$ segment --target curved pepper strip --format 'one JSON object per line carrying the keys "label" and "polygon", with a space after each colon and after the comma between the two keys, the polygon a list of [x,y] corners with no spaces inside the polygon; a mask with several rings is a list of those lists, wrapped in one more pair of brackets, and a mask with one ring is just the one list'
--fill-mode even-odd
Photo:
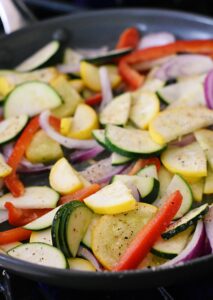
{"label": "curved pepper strip", "polygon": [[146,61],[153,60],[168,56],[173,54],[182,53],[194,53],[205,54],[213,57],[213,40],[200,40],[184,41],[180,40],[170,44],[162,46],[148,48],[139,50],[132,53],[126,56],[120,60],[119,65],[119,72],[124,81],[132,88],[135,89],[139,88],[143,84],[144,76],[139,73],[130,66],[133,64],[141,63]]}

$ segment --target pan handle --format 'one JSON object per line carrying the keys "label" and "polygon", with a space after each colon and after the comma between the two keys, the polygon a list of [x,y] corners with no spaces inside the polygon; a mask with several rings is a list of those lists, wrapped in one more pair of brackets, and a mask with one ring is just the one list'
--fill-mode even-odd
{"label": "pan handle", "polygon": [[2,21],[5,33],[8,34],[25,26],[26,26],[31,23],[36,21],[36,19],[34,16],[28,9],[23,2],[24,1],[6,0],[0,0],[0,17]]}

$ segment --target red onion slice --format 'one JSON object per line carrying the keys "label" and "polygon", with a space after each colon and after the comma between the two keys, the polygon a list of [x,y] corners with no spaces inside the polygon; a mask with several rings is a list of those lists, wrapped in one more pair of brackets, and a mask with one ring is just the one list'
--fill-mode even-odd
{"label": "red onion slice", "polygon": [[204,90],[206,103],[208,108],[213,109],[213,68],[207,75],[204,82]]}
{"label": "red onion slice", "polygon": [[170,60],[164,64],[156,71],[155,76],[155,77],[165,81],[167,80],[176,78],[181,77],[199,75],[205,73],[209,71],[213,68],[213,62],[211,58],[207,56],[203,55],[193,54],[182,54],[184,55],[179,55]]}
{"label": "red onion slice", "polygon": [[77,254],[77,255],[82,257],[86,259],[91,262],[91,264],[95,267],[97,271],[103,271],[102,267],[94,255],[86,248],[82,246],[79,246],[79,248]]}
{"label": "red onion slice", "polygon": [[135,184],[129,182],[127,185],[127,183],[125,184],[131,192],[132,195],[137,202],[139,202],[141,197],[140,196],[139,192]]}
{"label": "red onion slice", "polygon": [[210,205],[209,210],[204,219],[205,228],[207,237],[208,240],[211,248],[211,253],[213,253],[213,206],[211,206]]}
{"label": "red onion slice", "polygon": [[70,159],[72,163],[81,162],[91,159],[95,157],[99,154],[103,152],[105,150],[102,146],[98,145],[96,147],[86,150],[77,150],[70,155]]}
{"label": "red onion slice", "polygon": [[176,56],[172,55],[171,56],[167,56],[159,59],[148,61],[143,62],[135,64],[132,65],[132,67],[138,71],[144,71],[149,70],[156,67],[159,67],[167,62],[174,57]]}
{"label": "red onion slice", "polygon": [[182,147],[186,146],[190,144],[196,140],[194,134],[190,134],[183,136],[180,140],[176,140],[171,142],[170,145],[181,147]]}
{"label": "red onion slice", "polygon": [[102,97],[102,101],[99,110],[102,111],[112,99],[113,97],[110,80],[108,72],[106,67],[101,67],[99,70],[100,79],[101,85]]}
{"label": "red onion slice", "polygon": [[182,263],[186,262],[194,258],[198,257],[203,253],[203,249],[205,244],[205,239],[206,235],[205,232],[205,228],[203,222],[200,220],[197,224],[195,231],[191,240],[183,251],[177,256],[173,259],[160,266],[164,268],[164,267],[173,266]]}
{"label": "red onion slice", "polygon": [[41,113],[39,118],[40,126],[46,133],[49,137],[56,141],[60,144],[67,148],[72,149],[88,149],[93,148],[97,146],[97,142],[94,140],[80,140],[76,139],[68,138],[62,135],[57,132],[50,126],[49,121],[50,112],[49,111],[45,111]]}
{"label": "red onion slice", "polygon": [[90,182],[93,183],[108,183],[114,175],[119,174],[126,168],[127,168],[128,165],[114,166],[111,165],[111,157],[104,159],[99,161],[91,166],[90,166],[83,171],[80,172],[81,175]]}
{"label": "red onion slice", "polygon": [[142,37],[139,43],[138,48],[139,49],[149,48],[150,47],[161,46],[169,44],[175,42],[175,36],[172,34],[168,32],[157,32],[159,33],[154,33],[148,34]]}

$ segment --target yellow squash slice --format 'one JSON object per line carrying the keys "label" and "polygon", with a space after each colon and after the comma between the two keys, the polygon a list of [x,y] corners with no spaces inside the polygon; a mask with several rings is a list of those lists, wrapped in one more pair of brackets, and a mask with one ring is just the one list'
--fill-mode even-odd
{"label": "yellow squash slice", "polygon": [[149,129],[150,134],[154,141],[161,144],[167,143],[189,133],[191,133],[199,129],[213,124],[213,110],[207,109],[209,108],[199,106],[195,107],[188,107],[184,106],[175,108],[167,109],[157,115],[154,119],[150,124]]}
{"label": "yellow squash slice", "polygon": [[161,160],[163,164],[170,172],[179,174],[183,176],[195,178],[199,178],[207,175],[207,164],[204,152],[203,151],[197,142],[192,143],[192,144],[182,147],[171,146],[166,149],[163,153],[161,157]]}
{"label": "yellow squash slice", "polygon": [[[82,63],[81,61],[80,71],[83,82],[85,85],[85,86],[94,91],[99,92],[101,91],[101,86],[99,72],[99,68],[94,65],[91,64],[84,61]],[[119,85],[121,81],[121,77],[119,75],[116,67],[112,65],[108,65],[107,67],[106,65],[109,75],[109,76],[111,83],[112,88],[114,88]]]}

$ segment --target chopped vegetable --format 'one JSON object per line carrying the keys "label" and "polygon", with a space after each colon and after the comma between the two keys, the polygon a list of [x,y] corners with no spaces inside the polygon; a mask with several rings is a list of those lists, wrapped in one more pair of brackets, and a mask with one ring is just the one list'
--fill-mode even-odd
{"label": "chopped vegetable", "polygon": [[148,253],[150,249],[157,240],[162,232],[164,231],[169,224],[180,207],[182,201],[182,197],[179,191],[177,191],[170,195],[162,208],[158,212],[155,217],[148,222],[137,234],[132,241],[126,251],[122,256],[120,260],[113,268],[114,271],[120,271],[124,270],[133,269],[138,266],[138,265],[145,257]]}
{"label": "chopped vegetable", "polygon": [[5,178],[5,183],[8,188],[13,194],[16,198],[17,197],[21,196],[24,192],[24,187],[20,180],[17,178],[16,171],[20,162],[33,138],[34,134],[36,133],[39,128],[39,119],[38,117],[34,117],[28,124],[22,133],[15,145],[13,151],[8,160],[8,165],[12,167],[13,170],[12,173]]}
{"label": "chopped vegetable", "polygon": [[14,226],[22,226],[34,220],[50,211],[50,209],[23,209],[17,208],[10,202],[6,202],[5,205],[5,207],[8,211],[9,219],[9,223]]}
{"label": "chopped vegetable", "polygon": [[11,229],[6,231],[0,232],[0,245],[2,245],[19,241],[23,241],[28,239],[30,237],[31,233],[31,231],[20,227],[16,227],[18,228]]}
{"label": "chopped vegetable", "polygon": [[121,49],[129,47],[133,48],[133,49],[137,47],[140,39],[140,34],[138,30],[136,28],[132,27],[130,28],[128,28],[122,32],[120,36],[116,46],[115,48],[117,49]]}
{"label": "chopped vegetable", "polygon": [[101,186],[98,184],[92,184],[79,190],[70,194],[68,194],[64,196],[63,195],[59,201],[59,204],[64,204],[74,200],[82,201],[89,196],[95,193],[101,189]]}

